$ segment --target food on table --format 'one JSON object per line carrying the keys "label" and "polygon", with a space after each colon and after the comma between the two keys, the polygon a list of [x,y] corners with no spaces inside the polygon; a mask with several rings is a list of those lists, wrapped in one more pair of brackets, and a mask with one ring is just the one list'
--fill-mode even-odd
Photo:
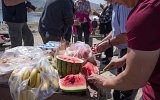
{"label": "food on table", "polygon": [[87,62],[83,67],[82,65],[81,72],[82,74],[86,76],[89,76],[93,74],[98,74],[99,70],[98,71],[98,67],[97,67],[91,63],[89,62]]}
{"label": "food on table", "polygon": [[62,55],[58,55],[60,56],[57,56],[57,69],[59,73],[61,76],[62,77],[63,77],[69,74],[78,74],[80,71],[82,65],[84,61],[78,58],[74,57],[66,56]]}
{"label": "food on table", "polygon": [[59,81],[60,89],[61,89],[66,92],[78,92],[85,91],[87,88],[86,84],[86,80],[82,74],[77,74],[75,75],[71,74],[69,75],[68,75],[65,77],[59,80],[61,81]]}

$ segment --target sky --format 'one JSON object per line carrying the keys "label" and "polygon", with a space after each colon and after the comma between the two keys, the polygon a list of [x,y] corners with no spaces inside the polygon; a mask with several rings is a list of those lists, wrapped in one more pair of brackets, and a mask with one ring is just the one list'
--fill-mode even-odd
{"label": "sky", "polygon": [[103,0],[88,0],[91,2],[98,4],[102,3],[103,4],[106,2]]}

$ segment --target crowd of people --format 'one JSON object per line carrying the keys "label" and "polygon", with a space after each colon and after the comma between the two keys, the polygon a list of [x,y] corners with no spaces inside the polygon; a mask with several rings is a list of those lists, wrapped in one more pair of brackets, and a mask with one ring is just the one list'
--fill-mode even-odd
{"label": "crowd of people", "polygon": [[[90,21],[90,14],[95,15],[99,18],[99,26],[100,34],[104,34],[104,39],[95,45],[97,53],[105,52],[106,57],[104,60],[107,62],[104,71],[113,69],[117,69],[117,73],[115,77],[109,78],[105,78],[100,75],[95,74],[87,77],[87,81],[100,88],[114,89],[113,96],[113,100],[133,100],[135,96],[134,97],[134,92],[141,88],[142,88],[143,92],[142,100],[160,100],[160,81],[159,83],[160,75],[160,37],[159,30],[160,22],[158,21],[160,17],[160,0],[106,0],[107,4],[106,6],[99,4],[102,9],[102,13],[97,13],[96,10],[91,10],[90,2],[87,0],[78,0],[74,2],[71,0],[47,0],[45,4],[44,9],[40,18],[39,25],[39,32],[41,36],[44,43],[46,43],[49,41],[61,41],[61,39],[65,39],[66,41],[70,42],[71,36],[72,33],[76,34],[78,41],[82,41],[83,39],[82,33],[84,36],[84,42],[89,45],[89,38],[91,33],[95,34],[98,24],[96,20]],[[25,46],[33,46],[34,44],[33,34],[28,27],[27,22],[27,11],[29,12],[36,9],[29,0],[2,0],[3,19],[8,26],[11,43],[11,47],[21,46],[23,41]],[[120,50],[119,55],[119,59],[112,60],[113,54],[113,46],[115,46]]]}

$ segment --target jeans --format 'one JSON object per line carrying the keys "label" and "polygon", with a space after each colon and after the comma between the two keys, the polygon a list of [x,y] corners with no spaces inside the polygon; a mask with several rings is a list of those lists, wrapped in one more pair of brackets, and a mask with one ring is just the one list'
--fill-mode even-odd
{"label": "jeans", "polygon": [[9,32],[11,43],[11,47],[22,46],[22,39],[24,43],[24,46],[33,46],[34,44],[34,40],[33,35],[27,24],[28,23],[15,23],[7,22],[8,28],[9,28]]}
{"label": "jeans", "polygon": [[89,37],[90,33],[89,28],[89,23],[87,22],[83,22],[85,23],[81,23],[81,26],[77,26],[77,27],[78,41],[82,41],[82,34],[84,31],[84,39],[86,44],[89,44]]}

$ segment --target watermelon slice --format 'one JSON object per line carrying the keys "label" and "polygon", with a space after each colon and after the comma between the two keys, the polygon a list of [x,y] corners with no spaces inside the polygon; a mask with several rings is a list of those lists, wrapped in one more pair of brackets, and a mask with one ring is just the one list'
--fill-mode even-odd
{"label": "watermelon slice", "polygon": [[83,67],[82,65],[81,72],[82,74],[86,76],[89,76],[93,74],[98,74],[99,70],[98,71],[98,67],[97,67],[91,63],[89,62],[87,62]]}
{"label": "watermelon slice", "polygon": [[67,76],[61,79],[60,79],[59,83],[61,90],[65,91],[66,92],[81,92],[86,90],[87,89],[86,80],[82,74],[75,74],[77,75],[70,74],[72,75],[67,75]]}

